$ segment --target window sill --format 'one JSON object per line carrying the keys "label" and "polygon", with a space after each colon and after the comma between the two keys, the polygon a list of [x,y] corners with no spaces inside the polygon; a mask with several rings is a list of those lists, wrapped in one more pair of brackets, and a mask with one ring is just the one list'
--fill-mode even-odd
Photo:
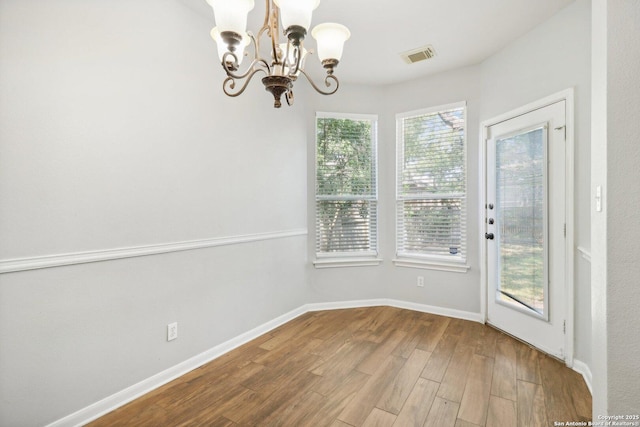
{"label": "window sill", "polygon": [[466,273],[470,268],[470,266],[463,263],[447,262],[441,261],[417,259],[398,258],[392,260],[396,267],[401,267],[416,268],[462,273]]}
{"label": "window sill", "polygon": [[380,265],[383,261],[382,259],[374,258],[329,258],[327,259],[318,259],[313,262],[316,269],[327,268],[354,267],[372,266],[376,266]]}

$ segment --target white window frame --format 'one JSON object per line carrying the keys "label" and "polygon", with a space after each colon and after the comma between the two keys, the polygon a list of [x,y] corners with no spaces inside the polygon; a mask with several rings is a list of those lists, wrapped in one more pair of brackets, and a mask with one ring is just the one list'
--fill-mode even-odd
{"label": "white window frame", "polygon": [[458,256],[447,256],[432,254],[403,253],[398,250],[400,220],[398,212],[398,205],[402,200],[411,199],[402,197],[399,193],[404,147],[402,119],[454,109],[464,108],[465,125],[463,142],[464,146],[464,196],[462,197],[463,209],[460,226],[466,229],[468,225],[468,164],[467,153],[468,125],[466,101],[453,103],[442,105],[396,114],[396,156],[395,189],[396,193],[395,206],[396,258],[392,259],[395,266],[465,273],[469,270],[471,266],[467,265],[468,237],[466,232],[462,235],[465,251]]}
{"label": "white window frame", "polygon": [[[316,227],[315,240],[318,239],[317,220],[317,211],[315,207],[315,202],[319,200],[344,200],[353,199],[353,197],[347,196],[338,197],[320,196],[317,193],[317,151],[318,147],[317,132],[317,127],[318,119],[328,118],[333,119],[367,120],[372,122],[372,140],[374,156],[375,172],[375,194],[376,210],[375,229],[373,232],[375,236],[375,250],[369,251],[337,252],[316,252],[316,259],[313,263],[316,268],[346,267],[375,266],[379,265],[382,261],[378,256],[379,235],[378,214],[379,209],[378,182],[379,175],[378,170],[378,115],[366,114],[321,112],[316,112],[314,124],[315,138],[314,147],[314,227]],[[318,244],[316,241],[313,248]]]}

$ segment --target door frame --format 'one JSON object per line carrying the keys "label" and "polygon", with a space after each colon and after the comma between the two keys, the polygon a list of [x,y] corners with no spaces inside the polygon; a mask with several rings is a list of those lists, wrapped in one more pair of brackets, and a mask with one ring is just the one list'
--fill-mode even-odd
{"label": "door frame", "polygon": [[[486,212],[485,205],[487,199],[486,176],[488,129],[492,126],[513,118],[564,100],[566,105],[565,170],[565,221],[566,227],[565,250],[565,304],[563,316],[565,320],[565,335],[564,339],[565,357],[565,362],[568,367],[573,367],[574,343],[574,270],[575,258],[574,225],[574,155],[574,88],[569,88],[492,118],[481,122],[480,131],[479,190],[479,231],[482,235],[488,230],[485,221]],[[486,239],[480,238],[481,299],[481,318],[483,323],[487,323],[488,283],[488,267]]]}

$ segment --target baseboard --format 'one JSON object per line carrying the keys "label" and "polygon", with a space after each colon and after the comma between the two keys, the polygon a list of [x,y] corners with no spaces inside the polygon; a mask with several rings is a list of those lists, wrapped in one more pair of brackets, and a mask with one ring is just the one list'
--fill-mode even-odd
{"label": "baseboard", "polygon": [[591,394],[593,394],[592,389],[592,374],[589,366],[585,363],[579,360],[574,359],[572,369],[582,375],[589,390]]}
{"label": "baseboard", "polygon": [[305,313],[315,311],[380,306],[389,306],[478,322],[482,322],[480,313],[475,313],[390,299],[370,299],[306,304],[212,348],[202,353],[129,387],[50,424],[46,427],[78,427],[96,419],[177,378],[209,362],[246,343]]}
{"label": "baseboard", "polygon": [[389,300],[389,305],[400,308],[417,311],[455,318],[472,321],[480,323],[484,323],[481,313],[477,313],[441,307],[415,303],[398,300]]}
{"label": "baseboard", "polygon": [[309,311],[302,306],[238,336],[233,338],[183,362],[103,399],[52,423],[46,427],[78,427],[96,419],[177,378],[209,362],[242,345]]}
{"label": "baseboard", "polygon": [[307,311],[315,311],[352,308],[379,306],[388,306],[416,311],[473,321],[483,323],[481,313],[476,313],[434,306],[392,299],[372,299],[368,300],[358,300],[308,304],[305,306]]}
{"label": "baseboard", "polygon": [[370,300],[358,300],[338,301],[334,302],[312,303],[307,304],[303,307],[305,307],[306,311],[310,312],[328,310],[334,310],[355,308],[368,307],[380,306],[387,305],[387,300],[381,299],[372,299]]}

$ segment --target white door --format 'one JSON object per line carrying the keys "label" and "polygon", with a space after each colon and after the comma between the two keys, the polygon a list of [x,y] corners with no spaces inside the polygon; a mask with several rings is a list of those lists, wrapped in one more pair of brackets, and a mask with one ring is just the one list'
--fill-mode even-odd
{"label": "white door", "polygon": [[519,338],[556,357],[564,359],[565,300],[565,151],[566,125],[565,100],[552,104],[488,127],[486,178],[486,218],[485,237],[487,260],[487,321],[496,327]]}

